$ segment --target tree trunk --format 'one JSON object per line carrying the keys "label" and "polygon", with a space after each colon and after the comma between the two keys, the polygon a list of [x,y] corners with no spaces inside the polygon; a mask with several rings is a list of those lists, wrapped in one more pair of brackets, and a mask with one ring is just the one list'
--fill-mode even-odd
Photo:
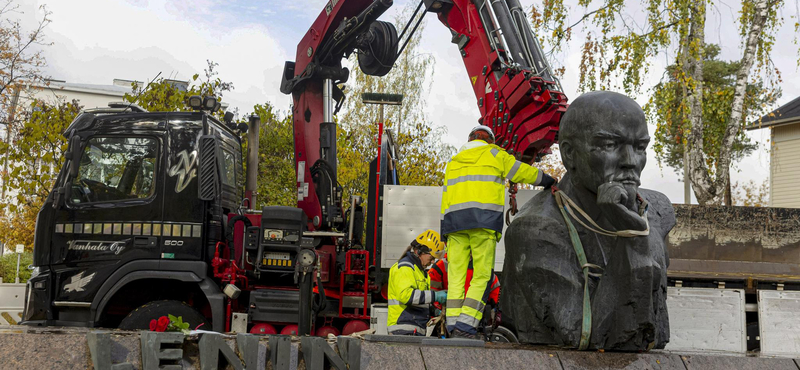
{"label": "tree trunk", "polygon": [[769,4],[769,0],[756,0],[754,12],[750,29],[748,32],[740,67],[737,73],[733,99],[730,116],[720,148],[716,171],[717,175],[715,187],[719,188],[726,185],[725,182],[729,182],[729,175],[732,149],[735,138],[741,128],[743,117],[743,109],[749,73],[754,61],[758,42],[762,35],[765,24],[767,20],[767,13]]}
{"label": "tree trunk", "polygon": [[734,205],[732,199],[732,189],[730,179],[730,172],[728,172],[726,182],[725,189],[725,193],[724,197],[725,205],[730,207]]}
{"label": "tree trunk", "polygon": [[688,48],[684,52],[687,56],[687,65],[691,78],[691,88],[688,99],[690,108],[689,119],[691,127],[688,138],[689,148],[689,171],[697,200],[702,205],[714,202],[717,195],[713,182],[706,168],[703,146],[704,127],[702,118],[703,108],[703,54],[705,46],[704,39],[704,31],[706,11],[706,0],[694,0],[690,24],[690,34],[688,40]]}

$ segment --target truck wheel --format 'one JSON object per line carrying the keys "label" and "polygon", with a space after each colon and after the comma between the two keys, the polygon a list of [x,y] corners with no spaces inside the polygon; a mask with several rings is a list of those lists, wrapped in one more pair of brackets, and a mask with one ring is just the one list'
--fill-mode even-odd
{"label": "truck wheel", "polygon": [[204,316],[194,309],[186,304],[182,302],[174,300],[163,300],[150,302],[139,307],[134,310],[121,321],[118,327],[125,330],[149,330],[150,321],[169,314],[178,317],[182,317],[183,322],[189,323],[189,329],[193,330],[203,323],[200,329],[207,330],[211,330],[211,326]]}
{"label": "truck wheel", "polygon": [[515,334],[510,330],[502,326],[498,326],[492,333],[489,337],[489,342],[513,343],[519,343],[519,342]]}

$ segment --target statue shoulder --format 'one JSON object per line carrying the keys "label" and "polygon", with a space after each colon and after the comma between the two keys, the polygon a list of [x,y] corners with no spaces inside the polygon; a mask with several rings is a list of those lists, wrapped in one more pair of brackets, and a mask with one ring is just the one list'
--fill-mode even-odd
{"label": "statue shoulder", "polygon": [[[566,236],[568,233],[563,218],[557,206],[553,195],[548,191],[543,191],[537,194],[522,206],[507,232],[520,231],[526,233],[532,233],[532,235],[539,235],[563,232]],[[548,235],[541,237],[549,239]]]}
{"label": "statue shoulder", "polygon": [[653,190],[640,188],[639,193],[649,204],[650,210],[647,212],[651,215],[655,214],[659,217],[663,230],[668,233],[673,228],[676,223],[676,218],[674,208],[669,198],[663,193]]}

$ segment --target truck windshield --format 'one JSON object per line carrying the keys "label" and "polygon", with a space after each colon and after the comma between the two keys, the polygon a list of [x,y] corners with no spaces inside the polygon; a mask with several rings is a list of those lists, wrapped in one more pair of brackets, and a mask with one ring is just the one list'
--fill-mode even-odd
{"label": "truck windshield", "polygon": [[81,157],[78,176],[73,180],[70,199],[71,203],[83,203],[108,202],[150,197],[153,193],[158,143],[155,138],[135,137],[97,137],[89,140]]}

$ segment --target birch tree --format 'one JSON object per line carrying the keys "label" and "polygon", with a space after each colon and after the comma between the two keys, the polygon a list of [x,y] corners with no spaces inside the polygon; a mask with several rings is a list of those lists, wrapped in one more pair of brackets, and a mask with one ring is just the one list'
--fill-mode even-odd
{"label": "birch tree", "polygon": [[[742,0],[738,21],[741,54],[730,105],[725,109],[729,114],[716,161],[710,161],[704,149],[703,98],[704,85],[703,66],[703,53],[705,49],[707,9],[719,5],[715,0],[645,0],[640,3],[622,0],[578,0],[578,10],[575,15],[562,0],[543,0],[532,8],[531,17],[535,31],[541,36],[543,45],[552,45],[551,53],[562,51],[567,42],[579,31],[585,34],[581,54],[581,66],[579,72],[579,88],[584,91],[602,89],[616,89],[634,95],[642,92],[644,76],[649,73],[655,56],[667,56],[674,60],[678,68],[677,79],[685,92],[686,98],[682,107],[685,114],[682,118],[690,128],[684,143],[689,154],[688,163],[689,176],[697,198],[701,204],[718,204],[728,185],[733,144],[742,126],[747,85],[755,79],[774,88],[779,81],[779,73],[771,63],[770,56],[774,42],[774,34],[783,21],[777,12],[785,6],[784,0]],[[631,9],[640,6],[641,12],[630,14]],[[795,30],[800,25],[795,21]]]}

